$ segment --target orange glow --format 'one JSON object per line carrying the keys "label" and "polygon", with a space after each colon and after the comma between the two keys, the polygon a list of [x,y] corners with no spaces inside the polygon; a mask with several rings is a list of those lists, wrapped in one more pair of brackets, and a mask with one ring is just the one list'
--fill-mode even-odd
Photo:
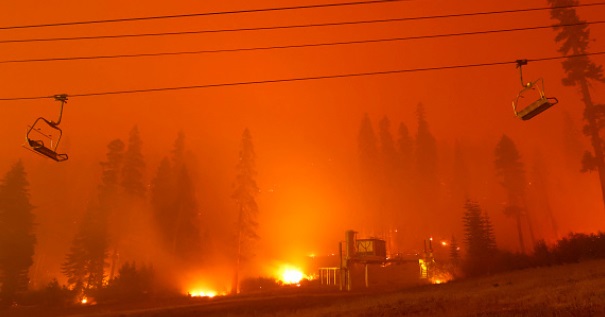
{"label": "orange glow", "polygon": [[446,246],[449,244],[445,241],[443,241],[442,240],[441,245],[445,247]]}
{"label": "orange glow", "polygon": [[451,273],[445,272],[437,272],[431,279],[431,283],[434,284],[443,284],[453,280],[453,277]]}
{"label": "orange glow", "polygon": [[308,278],[300,269],[290,266],[284,266],[279,271],[277,279],[284,284],[289,285],[299,284],[303,279],[308,279]]}
{"label": "orange glow", "polygon": [[87,297],[83,297],[81,300],[81,304],[87,304],[88,302],[88,301]]}
{"label": "orange glow", "polygon": [[216,296],[217,296],[217,292],[212,290],[190,290],[192,291],[188,292],[189,296],[194,297],[205,297],[212,298]]}

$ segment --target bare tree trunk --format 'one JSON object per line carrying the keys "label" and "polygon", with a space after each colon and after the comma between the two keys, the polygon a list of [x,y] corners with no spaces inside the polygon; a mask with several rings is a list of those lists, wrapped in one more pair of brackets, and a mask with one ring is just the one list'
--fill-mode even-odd
{"label": "bare tree trunk", "polygon": [[236,259],[234,271],[234,275],[232,283],[232,288],[231,290],[232,294],[238,294],[240,290],[239,287],[239,273],[240,269],[242,252],[241,248],[242,240],[242,226],[243,208],[241,205],[238,217],[237,230],[237,240],[236,238],[237,248]]}
{"label": "bare tree trunk", "polygon": [[518,236],[520,247],[521,252],[525,254],[525,248],[523,235],[522,230],[522,219],[520,210],[519,209],[516,215],[517,228],[518,232]]}
{"label": "bare tree trunk", "polygon": [[579,80],[583,100],[585,104],[585,118],[588,123],[588,129],[593,149],[596,162],[596,166],[601,186],[602,199],[605,206],[605,162],[603,150],[603,141],[599,134],[599,129],[594,111],[594,105],[592,101],[587,80],[583,78]]}

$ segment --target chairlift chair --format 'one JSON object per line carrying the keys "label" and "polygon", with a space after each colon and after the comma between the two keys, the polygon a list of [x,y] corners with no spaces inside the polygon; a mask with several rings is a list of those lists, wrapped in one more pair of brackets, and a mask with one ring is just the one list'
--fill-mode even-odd
{"label": "chairlift chair", "polygon": [[[517,66],[520,71],[521,83],[523,87],[512,104],[514,115],[524,120],[528,120],[532,118],[558,103],[558,99],[553,97],[545,97],[544,90],[544,82],[542,78],[540,78],[532,82],[524,83],[522,75],[522,66],[527,64],[527,60],[517,60]],[[540,98],[522,109],[518,110],[519,105],[522,98],[526,97],[526,94],[536,92]]]}
{"label": "chairlift chair", "polygon": [[[67,95],[63,94],[64,95],[55,95],[54,99],[61,102],[59,117],[57,121],[50,121],[42,117],[37,118],[27,131],[26,136],[26,142],[25,147],[41,155],[49,158],[55,161],[60,162],[64,161],[68,159],[68,155],[66,154],[57,153],[57,149],[59,145],[62,135],[62,131],[59,127],[62,117],[63,107],[67,100]],[[35,139],[36,134],[48,139],[49,145],[47,146],[42,139]],[[50,129],[50,133],[43,132],[43,128]],[[57,136],[53,136],[53,131],[59,132]]]}

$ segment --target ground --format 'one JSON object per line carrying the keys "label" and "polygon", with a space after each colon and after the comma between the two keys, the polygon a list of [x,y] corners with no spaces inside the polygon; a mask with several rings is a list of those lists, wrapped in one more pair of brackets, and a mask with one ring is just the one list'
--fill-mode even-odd
{"label": "ground", "polygon": [[292,288],[271,293],[198,299],[184,299],[161,302],[106,306],[99,305],[69,309],[42,309],[35,307],[12,308],[2,316],[85,316],[168,317],[219,316],[223,317],[314,316],[334,317],[339,316],[510,316],[605,316],[605,260],[584,262],[577,264],[529,269],[479,278],[465,279],[439,285],[427,285],[387,290],[367,290],[351,292],[341,292],[335,289],[314,289]]}

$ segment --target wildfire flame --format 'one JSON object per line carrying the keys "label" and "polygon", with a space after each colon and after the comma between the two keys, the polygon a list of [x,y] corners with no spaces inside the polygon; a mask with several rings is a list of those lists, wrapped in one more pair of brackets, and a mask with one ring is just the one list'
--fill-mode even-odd
{"label": "wildfire flame", "polygon": [[303,279],[307,278],[305,274],[299,269],[291,266],[285,266],[281,268],[281,269],[277,279],[283,283],[283,284],[292,285],[296,285],[300,283]]}
{"label": "wildfire flame", "polygon": [[431,278],[431,283],[434,284],[443,284],[448,282],[452,280],[453,278],[452,274],[447,272],[440,272],[436,274]]}
{"label": "wildfire flame", "polygon": [[88,301],[87,297],[83,297],[81,300],[81,304],[87,304],[88,302]]}
{"label": "wildfire flame", "polygon": [[189,292],[188,291],[188,295],[192,297],[205,297],[212,298],[216,296],[217,294],[217,292],[216,291],[206,290],[193,290]]}

